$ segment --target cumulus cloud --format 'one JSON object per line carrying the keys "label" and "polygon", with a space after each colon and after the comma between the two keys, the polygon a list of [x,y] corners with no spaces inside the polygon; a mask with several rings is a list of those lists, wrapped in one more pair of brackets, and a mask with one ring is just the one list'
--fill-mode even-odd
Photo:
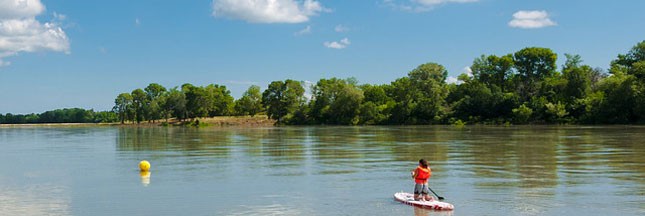
{"label": "cumulus cloud", "polygon": [[294,0],[213,0],[213,16],[218,17],[226,17],[226,18],[243,20],[252,23],[301,23],[309,21],[310,17],[317,15],[322,12],[329,12],[330,10],[322,6],[319,1],[311,0],[298,1]]}
{"label": "cumulus cloud", "polygon": [[[461,77],[461,75],[458,77],[448,76],[446,79],[446,83],[460,85],[464,83],[464,80],[460,80],[459,77]],[[467,66],[462,69],[462,74],[466,74],[469,77],[473,77],[473,73],[471,68]]]}
{"label": "cumulus cloud", "polygon": [[351,43],[348,38],[344,38],[339,41],[325,42],[324,41],[324,46],[328,48],[337,49],[343,49],[350,45]]}
{"label": "cumulus cloud", "polygon": [[469,77],[473,77],[473,73],[472,69],[468,66],[467,65],[464,69],[463,67],[462,73],[463,73],[469,76]]}
{"label": "cumulus cloud", "polygon": [[313,92],[313,87],[314,87],[316,83],[308,80],[304,80],[303,83],[305,90],[304,96],[307,100],[311,100],[313,99],[313,95],[312,90]]}
{"label": "cumulus cloud", "polygon": [[411,3],[405,2],[407,3],[401,3],[401,0],[383,0],[383,5],[399,10],[413,12],[423,12],[431,10],[436,6],[443,4],[452,3],[471,3],[480,1],[478,0],[410,0]]}
{"label": "cumulus cloud", "polygon": [[[21,52],[34,52],[51,51],[69,53],[70,49],[69,41],[66,34],[56,21],[41,23],[35,17],[45,11],[44,5],[38,0],[0,0],[0,66],[6,66],[11,63],[2,59],[4,58],[16,55]],[[55,20],[61,21],[65,19],[65,15],[54,13]]]}
{"label": "cumulus cloud", "polygon": [[0,0],[0,19],[14,19],[34,17],[42,13],[45,9],[44,5],[38,0]]}
{"label": "cumulus cloud", "polygon": [[463,83],[464,82],[455,77],[450,76],[446,78],[446,83],[449,84],[455,84],[459,85]]}
{"label": "cumulus cloud", "polygon": [[511,27],[518,28],[531,29],[547,27],[552,26],[556,26],[557,24],[549,18],[549,14],[544,10],[540,11],[535,10],[533,11],[525,11],[521,10],[513,14],[513,19],[507,24]]}
{"label": "cumulus cloud", "polygon": [[305,28],[294,33],[295,36],[300,36],[304,35],[309,34],[313,31],[312,30],[311,26],[306,26]]}

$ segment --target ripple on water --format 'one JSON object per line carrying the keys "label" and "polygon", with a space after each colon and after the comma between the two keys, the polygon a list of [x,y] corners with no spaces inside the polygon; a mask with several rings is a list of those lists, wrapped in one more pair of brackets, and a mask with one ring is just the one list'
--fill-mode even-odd
{"label": "ripple on water", "polygon": [[303,207],[298,208],[286,206],[281,204],[271,204],[269,205],[242,205],[238,206],[233,209],[226,212],[221,212],[221,215],[239,216],[256,215],[262,215],[285,216],[312,215],[314,213],[302,208]]}
{"label": "ripple on water", "polygon": [[0,215],[67,215],[71,215],[70,204],[70,200],[63,187],[52,185],[31,185],[17,190],[14,188],[0,188]]}

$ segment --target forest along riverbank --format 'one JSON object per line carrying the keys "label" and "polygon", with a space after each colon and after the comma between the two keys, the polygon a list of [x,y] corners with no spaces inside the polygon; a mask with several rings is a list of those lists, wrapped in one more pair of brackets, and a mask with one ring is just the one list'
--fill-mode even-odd
{"label": "forest along riverbank", "polygon": [[273,126],[276,121],[268,118],[266,115],[257,115],[252,117],[248,116],[234,117],[228,116],[205,118],[199,118],[193,121],[186,120],[184,121],[180,121],[175,119],[163,120],[158,120],[154,122],[142,122],[139,124],[131,122],[125,122],[124,124],[118,123],[52,123],[30,124],[0,124],[0,128],[15,127],[77,127],[100,126],[113,126],[136,127],[174,126],[220,126],[243,127],[262,127]]}

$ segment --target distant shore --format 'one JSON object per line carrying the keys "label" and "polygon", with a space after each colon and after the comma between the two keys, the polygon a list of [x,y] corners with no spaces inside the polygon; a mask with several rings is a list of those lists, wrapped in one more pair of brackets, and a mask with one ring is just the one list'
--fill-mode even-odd
{"label": "distant shore", "polygon": [[100,126],[113,126],[136,127],[146,127],[169,126],[192,126],[196,125],[195,122],[199,121],[199,126],[202,127],[206,126],[232,127],[263,127],[272,126],[275,124],[275,120],[271,120],[265,115],[259,115],[255,116],[228,116],[205,118],[199,118],[192,121],[189,120],[181,121],[175,119],[163,120],[152,122],[145,121],[138,124],[135,122],[126,122],[122,125],[120,122],[112,123],[51,123],[29,124],[0,124],[0,128],[25,127],[77,127]]}

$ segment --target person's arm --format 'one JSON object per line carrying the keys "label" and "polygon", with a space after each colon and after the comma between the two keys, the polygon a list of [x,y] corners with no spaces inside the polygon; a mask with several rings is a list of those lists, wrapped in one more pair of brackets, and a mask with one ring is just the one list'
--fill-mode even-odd
{"label": "person's arm", "polygon": [[411,174],[413,179],[415,179],[416,178],[418,173],[416,168],[412,170],[411,169]]}

